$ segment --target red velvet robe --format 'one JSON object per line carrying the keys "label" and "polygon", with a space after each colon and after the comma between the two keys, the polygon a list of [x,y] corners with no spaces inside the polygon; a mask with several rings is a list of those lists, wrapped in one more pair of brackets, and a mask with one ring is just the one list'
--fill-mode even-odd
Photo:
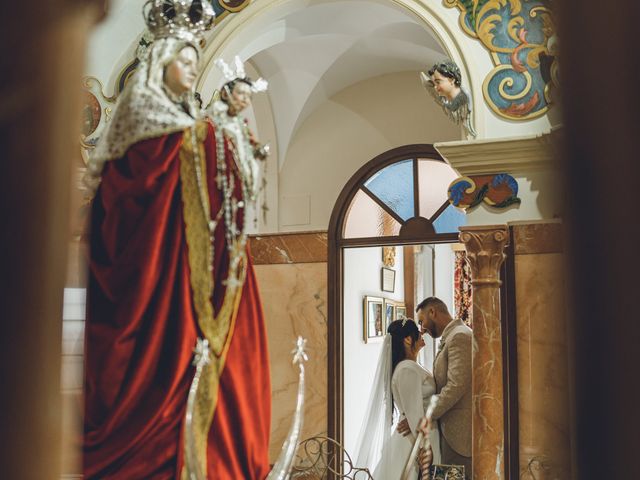
{"label": "red velvet robe", "polygon": [[[179,479],[183,461],[183,424],[189,387],[195,371],[191,363],[199,330],[192,298],[180,183],[180,148],[183,136],[181,132],[134,144],[122,159],[107,162],[92,209],[90,241],[90,271],[85,339],[85,410],[83,464],[85,479]],[[219,480],[264,479],[269,472],[268,447],[270,427],[270,384],[266,334],[260,300],[253,268],[250,262],[224,369],[220,378],[219,395],[208,440],[208,478]],[[222,221],[215,232],[215,288],[213,303],[217,310],[220,306],[228,261]],[[215,135],[210,124],[205,144],[209,192],[212,216],[219,210],[223,198],[215,183]],[[227,149],[227,168],[236,168]],[[235,194],[240,199],[241,191],[237,183]]]}

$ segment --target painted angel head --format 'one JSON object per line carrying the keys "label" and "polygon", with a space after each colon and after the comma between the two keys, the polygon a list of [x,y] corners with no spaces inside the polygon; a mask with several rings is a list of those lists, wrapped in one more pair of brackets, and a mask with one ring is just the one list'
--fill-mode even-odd
{"label": "painted angel head", "polygon": [[426,72],[420,72],[421,81],[423,86],[440,106],[450,119],[456,124],[462,124],[469,135],[473,137],[477,135],[472,125],[471,113],[472,109],[472,99],[470,93],[462,87],[462,77],[459,67],[449,59],[435,64]]}

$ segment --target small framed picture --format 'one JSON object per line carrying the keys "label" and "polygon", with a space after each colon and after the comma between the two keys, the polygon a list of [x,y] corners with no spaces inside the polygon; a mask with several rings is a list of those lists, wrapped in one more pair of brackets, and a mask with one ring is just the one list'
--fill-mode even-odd
{"label": "small framed picture", "polygon": [[395,320],[407,318],[406,313],[406,308],[405,304],[396,304],[395,311]]}
{"label": "small framed picture", "polygon": [[381,287],[382,291],[389,292],[394,292],[395,288],[395,277],[396,273],[393,269],[382,267],[381,272]]}
{"label": "small framed picture", "polygon": [[388,299],[384,299],[384,303],[385,319],[387,327],[392,322],[396,319],[396,302]]}
{"label": "small framed picture", "polygon": [[379,297],[365,296],[363,302],[364,309],[363,320],[363,339],[366,344],[374,341],[378,341],[383,338],[386,331],[386,319],[384,307],[384,299]]}

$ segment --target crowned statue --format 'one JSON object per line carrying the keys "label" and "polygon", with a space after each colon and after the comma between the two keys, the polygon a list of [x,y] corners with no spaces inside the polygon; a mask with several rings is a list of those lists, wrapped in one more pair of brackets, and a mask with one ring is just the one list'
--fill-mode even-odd
{"label": "crowned statue", "polygon": [[477,134],[473,126],[472,117],[472,98],[470,92],[462,87],[462,76],[459,68],[453,61],[446,60],[435,64],[426,72],[420,72],[420,77],[422,85],[432,97],[442,108],[451,121],[458,125],[462,124],[468,135],[475,138]]}
{"label": "crowned statue", "polygon": [[[269,85],[262,77],[254,81],[246,74],[244,66],[240,58],[236,56],[234,60],[234,68],[221,59],[214,61],[222,72],[226,81],[221,90],[220,99],[213,103],[208,112],[215,124],[219,126],[227,137],[238,166],[242,171],[250,203],[255,204],[259,195],[264,189],[266,180],[265,161],[269,154],[269,146],[260,144],[251,131],[247,120],[238,115],[251,105],[252,94],[266,90]],[[261,207],[264,215],[267,209],[264,202]]]}
{"label": "crowned statue", "polygon": [[228,78],[220,100],[207,115],[201,111],[194,92],[203,35],[213,25],[214,11],[207,0],[149,0],[145,5],[145,20],[153,40],[118,100],[112,118],[90,158],[85,181],[93,193],[90,232],[89,273],[85,335],[85,408],[83,454],[84,479],[264,479],[269,473],[268,448],[271,416],[269,363],[265,325],[254,270],[246,249],[248,213],[262,186],[261,165],[267,153],[236,114],[248,105],[252,92],[264,90],[265,82],[249,80],[237,62],[233,80]]}

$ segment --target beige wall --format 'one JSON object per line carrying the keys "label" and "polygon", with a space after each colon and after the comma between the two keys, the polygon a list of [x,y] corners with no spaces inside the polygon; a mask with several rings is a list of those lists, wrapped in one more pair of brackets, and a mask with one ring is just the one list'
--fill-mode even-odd
{"label": "beige wall", "polygon": [[[408,144],[425,143],[461,139],[461,130],[447,119],[442,111],[422,88],[415,72],[403,72],[376,77],[353,85],[343,90],[321,106],[304,122],[294,136],[279,175],[280,207],[280,231],[327,229],[332,209],[341,190],[352,175],[364,164],[385,151]],[[309,196],[308,220],[304,216],[297,225],[295,219],[302,215],[300,204]]]}

